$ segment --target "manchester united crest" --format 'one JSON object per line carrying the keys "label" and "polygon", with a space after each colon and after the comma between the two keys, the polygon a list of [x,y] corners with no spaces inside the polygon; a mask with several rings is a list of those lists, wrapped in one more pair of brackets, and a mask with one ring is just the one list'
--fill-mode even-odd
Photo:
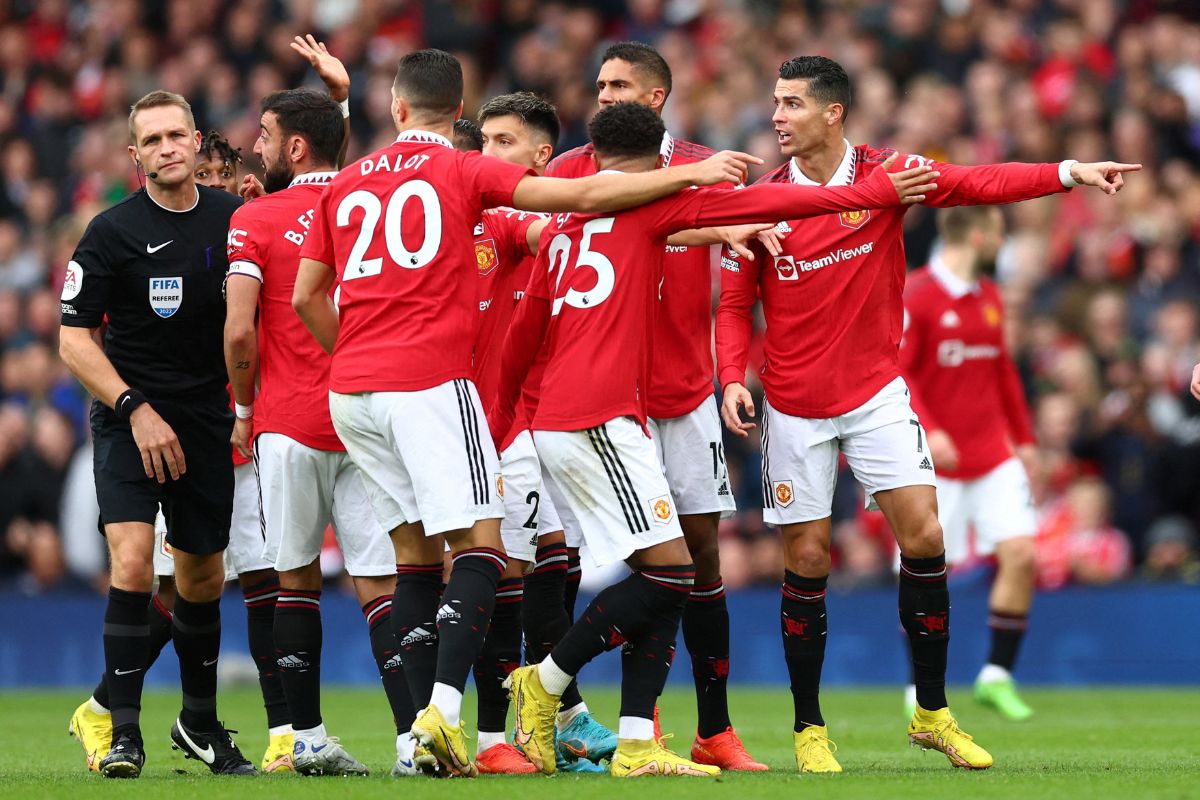
{"label": "manchester united crest", "polygon": [[984,306],[983,311],[984,319],[988,326],[994,328],[999,326],[1001,321],[1000,310],[994,305],[989,303]]}
{"label": "manchester united crest", "polygon": [[673,515],[673,509],[669,497],[665,495],[650,500],[649,502],[653,517],[656,523],[663,524],[669,523]]}
{"label": "manchester united crest", "polygon": [[870,210],[857,210],[855,211],[844,211],[839,214],[839,220],[842,225],[849,228],[856,229],[860,228],[871,218],[871,214]]}
{"label": "manchester united crest", "polygon": [[503,498],[504,496],[504,483],[502,474],[495,474],[495,481],[496,489],[498,497]]}
{"label": "manchester united crest", "polygon": [[790,506],[794,499],[794,492],[790,480],[774,481],[773,486],[774,500],[779,506],[786,507]]}
{"label": "manchester united crest", "polygon": [[486,239],[475,243],[475,254],[480,277],[490,274],[495,269],[498,264],[498,258],[495,244],[493,239]]}

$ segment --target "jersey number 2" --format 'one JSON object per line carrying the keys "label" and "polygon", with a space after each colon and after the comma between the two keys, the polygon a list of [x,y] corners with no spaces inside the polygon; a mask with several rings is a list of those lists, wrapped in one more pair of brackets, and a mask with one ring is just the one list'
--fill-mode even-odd
{"label": "jersey number 2", "polygon": [[[340,228],[350,225],[351,213],[356,209],[362,209],[358,234],[346,263],[342,280],[346,281],[377,275],[382,271],[383,261],[381,257],[364,259],[364,255],[375,238],[379,221],[383,216],[383,237],[390,259],[401,268],[418,269],[428,265],[439,251],[442,237],[442,212],[438,195],[431,184],[421,179],[402,183],[388,198],[385,209],[379,197],[366,190],[354,190],[341,200],[336,211],[336,223]],[[410,252],[403,240],[402,231],[403,214],[406,203],[414,199],[420,202],[423,211],[424,228],[419,249]]]}

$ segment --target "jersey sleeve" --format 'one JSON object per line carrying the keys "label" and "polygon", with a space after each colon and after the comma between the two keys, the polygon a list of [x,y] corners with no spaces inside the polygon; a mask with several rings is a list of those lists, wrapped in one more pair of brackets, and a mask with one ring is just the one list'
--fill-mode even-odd
{"label": "jersey sleeve", "polygon": [[244,275],[263,282],[263,269],[268,262],[264,240],[266,234],[264,220],[252,203],[239,208],[231,218],[227,241],[228,275]]}
{"label": "jersey sleeve", "polygon": [[498,209],[487,212],[490,223],[496,230],[497,246],[500,251],[501,263],[515,265],[529,254],[527,239],[528,229],[537,221],[544,218],[540,214],[512,209]]}
{"label": "jersey sleeve", "polygon": [[669,226],[670,232],[700,227],[800,219],[834,212],[881,208],[899,205],[899,198],[885,174],[847,187],[801,186],[778,183],[761,184],[735,191],[716,188],[697,189],[674,196],[676,217]]}
{"label": "jersey sleeve", "polygon": [[935,161],[915,154],[901,154],[894,169],[901,170],[928,164],[941,174],[936,180],[937,188],[928,193],[922,205],[939,208],[962,205],[991,205],[1012,203],[1067,191],[1059,177],[1059,165],[1055,163],[1036,164],[1015,162],[974,166],[965,166]]}
{"label": "jersey sleeve", "polygon": [[329,208],[331,192],[327,187],[322,194],[316,206],[311,227],[301,248],[300,257],[321,262],[331,269],[336,269],[336,262],[334,253],[332,231],[330,227],[333,221]]}
{"label": "jersey sleeve", "polygon": [[471,193],[470,197],[477,198],[481,209],[512,205],[513,192],[523,178],[537,175],[533,170],[476,153],[469,153],[462,156],[461,165],[464,189]]}
{"label": "jersey sleeve", "polygon": [[744,383],[752,335],[754,305],[758,298],[760,264],[766,259],[765,251],[755,243],[755,260],[740,259],[726,250],[721,257],[721,280],[719,301],[716,313],[715,334],[719,384],[723,387],[733,382]]}
{"label": "jersey sleeve", "polygon": [[114,278],[114,266],[111,261],[111,253],[115,250],[114,233],[106,219],[98,216],[90,223],[68,263],[61,296],[61,324],[72,327],[96,328],[100,326],[107,311]]}

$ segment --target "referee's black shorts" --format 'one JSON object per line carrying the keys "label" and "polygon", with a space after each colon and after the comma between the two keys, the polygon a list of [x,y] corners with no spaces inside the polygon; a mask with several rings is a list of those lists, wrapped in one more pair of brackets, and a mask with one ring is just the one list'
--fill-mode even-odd
{"label": "referee's black shorts", "polygon": [[204,555],[223,551],[228,545],[234,493],[234,479],[230,441],[234,420],[231,410],[219,399],[181,402],[152,401],[151,405],[175,432],[184,455],[186,471],[178,480],[167,479],[163,485],[146,476],[141,455],[133,438],[129,423],[120,421],[112,410],[99,403],[92,403],[91,421],[94,443],[94,470],[101,525],[123,522],[144,522],[153,526],[160,502],[166,522],[168,543],[174,548],[189,554]]}

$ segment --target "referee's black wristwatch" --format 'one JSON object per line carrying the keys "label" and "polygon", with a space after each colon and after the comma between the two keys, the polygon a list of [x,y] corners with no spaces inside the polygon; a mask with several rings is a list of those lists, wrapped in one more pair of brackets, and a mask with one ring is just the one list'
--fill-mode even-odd
{"label": "referee's black wristwatch", "polygon": [[114,404],[114,410],[117,416],[123,421],[129,421],[133,412],[139,407],[147,402],[146,397],[140,391],[130,388],[120,394]]}

